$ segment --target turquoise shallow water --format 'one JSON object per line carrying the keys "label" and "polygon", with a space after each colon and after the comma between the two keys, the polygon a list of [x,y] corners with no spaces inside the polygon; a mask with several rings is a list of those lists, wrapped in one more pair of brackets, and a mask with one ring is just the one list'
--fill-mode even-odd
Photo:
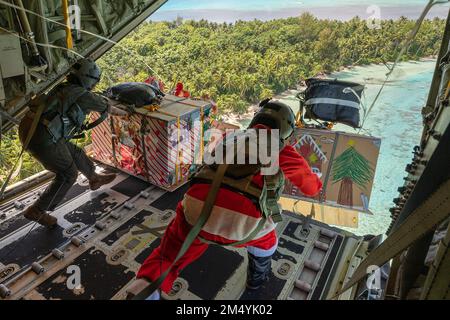
{"label": "turquoise shallow water", "polygon": [[[383,233],[390,224],[390,217],[389,208],[393,206],[392,199],[398,196],[397,188],[404,184],[403,178],[406,174],[404,169],[411,160],[413,147],[419,144],[422,132],[422,121],[421,110],[427,100],[436,62],[432,61],[401,64],[392,77],[393,82],[387,86],[366,123],[365,128],[370,134],[382,138],[382,144],[370,207],[376,216],[361,215],[359,233]],[[374,84],[383,80],[386,68],[382,66],[372,66],[365,68],[356,68],[351,71],[334,74],[337,78],[364,83],[364,79],[372,77],[375,79],[368,81],[366,92],[366,105],[370,105],[381,86]],[[342,130],[344,126],[337,128]]]}
{"label": "turquoise shallow water", "polygon": [[[377,234],[384,233],[391,222],[389,208],[393,206],[392,199],[398,196],[397,188],[403,185],[406,165],[411,162],[413,147],[419,144],[422,132],[422,122],[421,109],[425,104],[428,96],[436,61],[426,61],[422,62],[401,63],[391,77],[391,81],[382,94],[366,122],[363,133],[382,138],[381,152],[379,157],[372,196],[370,202],[370,209],[375,215],[361,214],[358,234]],[[363,101],[369,107],[378,92],[387,71],[385,66],[374,65],[365,67],[357,67],[348,71],[336,73],[330,77],[366,84],[365,97]],[[339,124],[335,129],[337,130],[356,133],[354,129]],[[289,100],[285,101],[298,110],[297,104]]]}

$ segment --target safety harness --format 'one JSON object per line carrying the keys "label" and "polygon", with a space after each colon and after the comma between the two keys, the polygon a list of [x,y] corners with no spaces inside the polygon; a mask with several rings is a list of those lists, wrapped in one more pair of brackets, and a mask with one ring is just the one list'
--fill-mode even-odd
{"label": "safety harness", "polygon": [[[239,179],[233,178],[232,167],[230,165],[222,181],[221,187],[229,189],[235,192],[240,193],[254,201],[258,206],[262,214],[262,218],[256,228],[243,240],[229,244],[219,244],[225,246],[236,246],[241,245],[253,240],[262,230],[267,220],[271,218],[274,223],[278,223],[282,221],[281,210],[278,204],[285,182],[284,175],[280,169],[277,174],[264,176],[264,183],[262,189],[253,183],[254,174]],[[192,184],[201,183],[212,184],[217,171],[213,166],[205,166],[194,176]],[[210,241],[199,236],[200,241],[210,244],[218,244]]]}
{"label": "safety harness", "polygon": [[131,299],[136,300],[144,300],[156,291],[162,284],[175,264],[183,257],[197,237],[207,222],[209,218],[213,208],[224,177],[228,167],[227,163],[218,167],[217,171],[212,183],[211,188],[206,199],[199,217],[196,224],[192,228],[186,238],[186,239],[181,247],[179,252],[172,264],[167,269],[157,280],[153,282],[138,294]]}
{"label": "safety harness", "polygon": [[[46,102],[47,106],[46,110],[40,118],[39,122],[46,127],[47,131],[51,134],[55,143],[60,139],[63,138],[67,140],[78,139],[84,137],[84,132],[92,129],[101,124],[108,116],[107,111],[103,112],[98,119],[90,123],[85,123],[86,115],[76,101],[88,91],[82,90],[78,91],[64,90],[64,93],[70,93],[64,96],[62,90],[48,97]],[[27,117],[34,119],[37,117],[37,113],[31,110],[27,113]]]}

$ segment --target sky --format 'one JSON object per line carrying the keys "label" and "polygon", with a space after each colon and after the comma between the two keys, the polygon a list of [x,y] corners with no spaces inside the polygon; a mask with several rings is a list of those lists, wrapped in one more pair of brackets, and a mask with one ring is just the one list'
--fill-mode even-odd
{"label": "sky", "polygon": [[[308,11],[320,18],[326,19],[328,18],[346,20],[357,16],[368,18],[375,14],[379,14],[382,19],[394,19],[404,16],[412,18],[418,18],[428,0],[194,0],[170,0],[151,17],[152,21],[173,20],[179,16],[184,18],[197,20],[202,19],[218,22],[233,22],[237,20],[251,20],[255,19],[266,20],[298,16],[302,13]],[[430,12],[429,17],[437,16],[443,18],[447,17],[449,5],[436,7]]]}
{"label": "sky", "polygon": [[165,5],[163,9],[166,10],[178,10],[201,9],[233,9],[244,10],[273,9],[277,7],[280,9],[287,8],[327,7],[344,6],[352,5],[365,6],[375,5],[384,6],[423,6],[429,1],[425,0],[300,0],[221,0],[170,0]]}

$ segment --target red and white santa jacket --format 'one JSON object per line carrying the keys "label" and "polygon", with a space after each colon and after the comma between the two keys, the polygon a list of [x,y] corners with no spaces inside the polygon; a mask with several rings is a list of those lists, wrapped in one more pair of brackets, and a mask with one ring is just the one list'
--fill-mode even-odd
{"label": "red and white santa jacket", "polygon": [[[257,205],[249,198],[241,194],[222,187],[219,191],[215,204],[210,217],[206,224],[200,233],[200,237],[212,242],[220,244],[230,244],[246,239],[257,226],[262,218],[262,214]],[[279,161],[279,165],[286,178],[299,188],[304,195],[312,197],[316,196],[322,188],[322,183],[316,174],[311,171],[310,167],[303,157],[291,146],[286,146],[280,152]],[[188,190],[178,208],[179,211],[183,211],[185,220],[189,225],[194,226],[199,217],[205,200],[211,186],[207,184],[195,184]],[[252,242],[257,243],[259,248],[264,249],[270,249],[276,242],[276,236],[274,231],[276,224],[269,218],[261,231],[256,238],[244,246],[252,246]],[[260,174],[254,176],[253,181],[258,187],[263,187],[263,178]]]}

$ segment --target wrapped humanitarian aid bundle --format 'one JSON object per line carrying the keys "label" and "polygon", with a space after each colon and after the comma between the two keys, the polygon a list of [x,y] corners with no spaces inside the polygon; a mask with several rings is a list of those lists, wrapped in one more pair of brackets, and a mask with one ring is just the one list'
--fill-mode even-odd
{"label": "wrapped humanitarian aid bundle", "polygon": [[127,119],[111,117],[92,132],[93,152],[94,158],[99,161],[167,190],[174,190],[188,181],[190,175],[202,161],[204,149],[207,142],[204,138],[205,133],[211,126],[213,105],[207,101],[196,100],[165,94],[156,86],[144,83],[125,83],[106,89],[105,95],[134,111]]}

